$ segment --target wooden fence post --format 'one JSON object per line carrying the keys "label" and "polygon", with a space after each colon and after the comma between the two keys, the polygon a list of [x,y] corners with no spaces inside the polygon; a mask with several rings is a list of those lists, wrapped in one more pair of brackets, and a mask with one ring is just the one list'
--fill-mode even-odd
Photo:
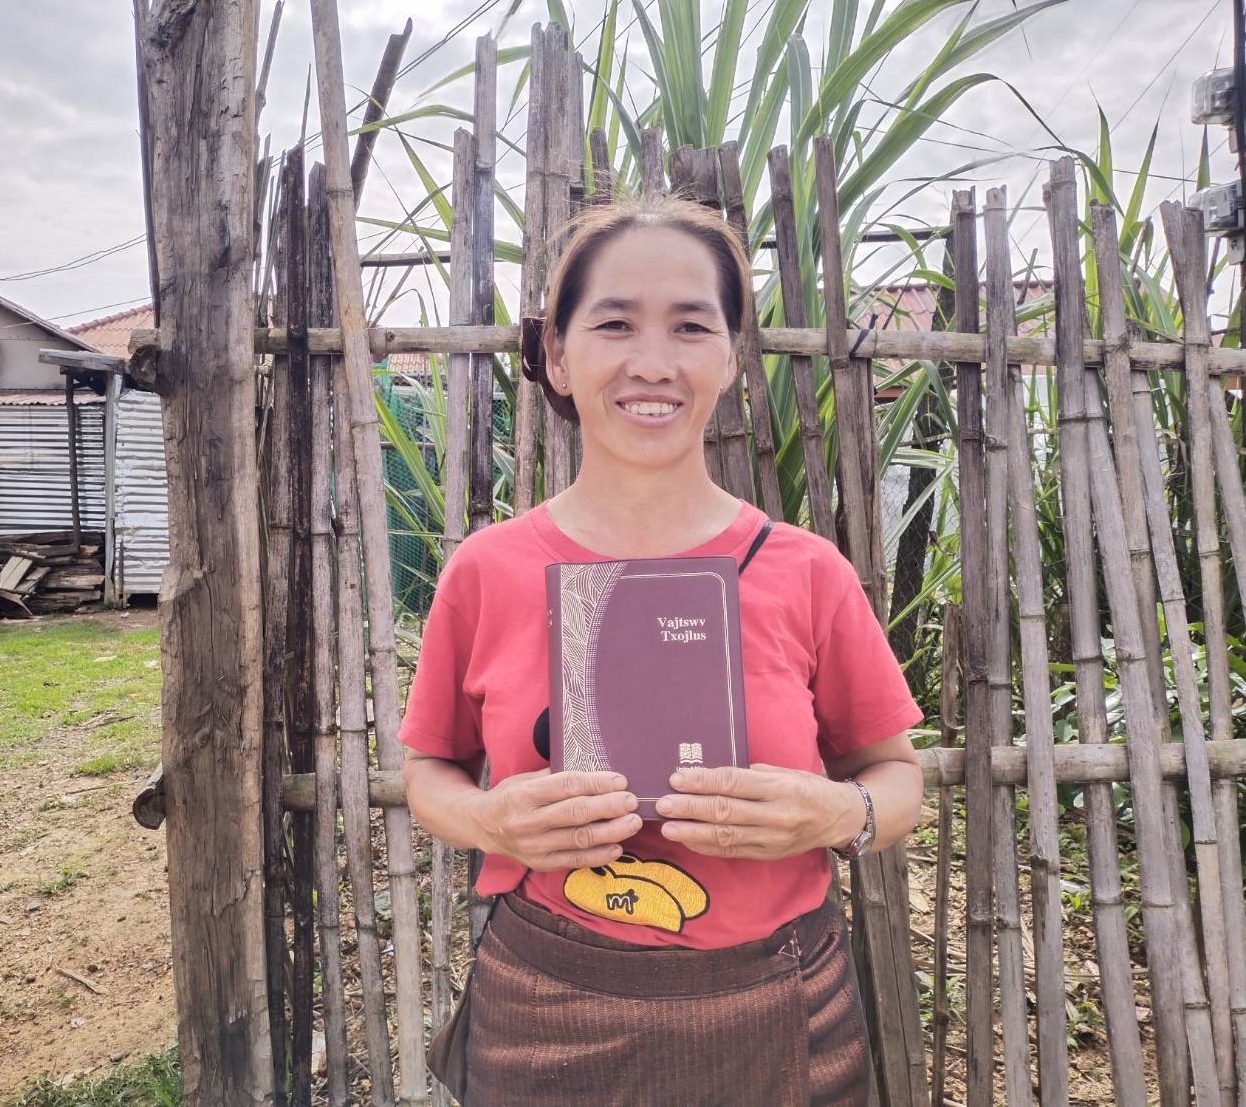
{"label": "wooden fence post", "polygon": [[255,496],[258,480],[255,435],[254,329],[250,284],[254,177],[256,32],[254,0],[229,4],[140,6],[140,50],[148,96],[152,174],[151,201],[163,339],[154,381],[161,394],[168,479],[170,560],[162,584],[163,743],[173,960],[184,1098],[186,1104],[267,1105],[273,1100],[272,1052],[266,999],[262,901],[261,764],[262,701],[259,540]]}

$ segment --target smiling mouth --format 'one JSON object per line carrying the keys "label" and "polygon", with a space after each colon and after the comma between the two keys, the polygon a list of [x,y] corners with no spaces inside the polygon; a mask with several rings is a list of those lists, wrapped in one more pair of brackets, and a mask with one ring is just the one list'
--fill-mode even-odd
{"label": "smiling mouth", "polygon": [[682,404],[667,402],[647,402],[628,402],[618,403],[617,406],[628,413],[636,416],[656,418],[662,417],[672,414],[680,408]]}

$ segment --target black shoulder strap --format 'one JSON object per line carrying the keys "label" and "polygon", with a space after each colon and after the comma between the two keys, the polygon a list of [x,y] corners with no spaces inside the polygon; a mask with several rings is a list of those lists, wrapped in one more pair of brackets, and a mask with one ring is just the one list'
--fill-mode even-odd
{"label": "black shoulder strap", "polygon": [[742,573],[764,542],[772,528],[772,523],[768,518],[752,543],[741,563],[739,567],[739,573]]}

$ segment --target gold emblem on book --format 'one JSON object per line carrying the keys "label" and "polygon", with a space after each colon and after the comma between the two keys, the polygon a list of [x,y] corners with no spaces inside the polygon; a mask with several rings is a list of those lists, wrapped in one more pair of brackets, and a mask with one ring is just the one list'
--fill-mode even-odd
{"label": "gold emblem on book", "polygon": [[691,767],[703,765],[703,753],[702,744],[698,742],[680,742],[678,751],[680,767]]}

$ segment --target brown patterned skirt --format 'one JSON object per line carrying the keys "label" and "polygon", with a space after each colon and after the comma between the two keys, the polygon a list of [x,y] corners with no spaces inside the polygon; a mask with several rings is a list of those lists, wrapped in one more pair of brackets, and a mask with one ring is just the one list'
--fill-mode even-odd
{"label": "brown patterned skirt", "polygon": [[630,1107],[795,1107],[809,1104],[863,1107],[868,1101],[869,1051],[843,909],[831,901],[775,931],[769,938],[726,949],[708,951],[644,947],[602,936],[512,894],[500,898],[479,948],[472,975],[465,1107],[547,1107],[564,1104],[623,1105]]}

